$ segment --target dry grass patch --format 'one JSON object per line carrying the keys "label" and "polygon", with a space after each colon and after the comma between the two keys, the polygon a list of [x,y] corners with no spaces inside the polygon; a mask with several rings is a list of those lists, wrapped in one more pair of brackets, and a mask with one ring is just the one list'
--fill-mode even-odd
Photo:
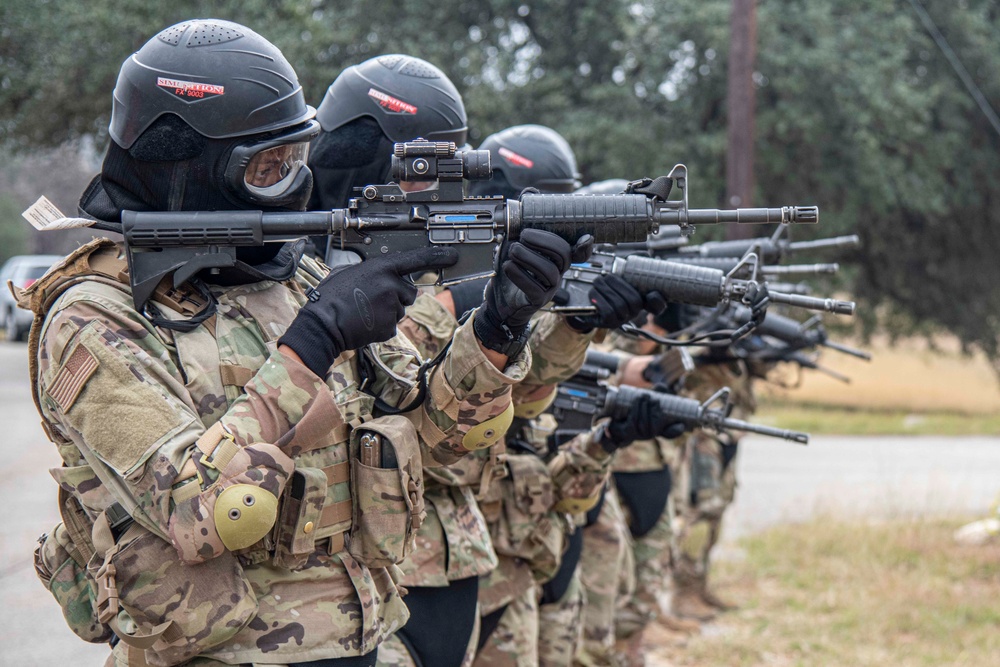
{"label": "dry grass patch", "polygon": [[869,525],[825,520],[776,528],[741,542],[747,557],[737,562],[720,563],[714,576],[716,588],[741,606],[680,647],[667,641],[651,650],[650,665],[806,665],[890,665],[894,667],[952,665],[986,666],[1000,664],[1000,546],[963,547],[953,544],[952,533],[962,522],[874,523]]}
{"label": "dry grass patch", "polygon": [[981,414],[967,414],[952,412],[913,412],[902,410],[872,410],[766,400],[762,402],[752,421],[784,428],[805,431],[812,434],[855,435],[1000,435],[1000,412]]}
{"label": "dry grass patch", "polygon": [[[903,340],[892,346],[884,339],[877,339],[867,347],[875,356],[870,363],[833,352],[824,353],[821,363],[852,378],[851,384],[844,384],[816,372],[804,372],[802,386],[785,391],[767,383],[759,383],[761,395],[785,401],[832,405],[843,407],[914,412],[995,413],[1000,410],[1000,383],[989,362],[982,354],[961,355],[954,339],[941,337],[933,349],[922,339]],[[786,375],[779,371],[778,377]]]}

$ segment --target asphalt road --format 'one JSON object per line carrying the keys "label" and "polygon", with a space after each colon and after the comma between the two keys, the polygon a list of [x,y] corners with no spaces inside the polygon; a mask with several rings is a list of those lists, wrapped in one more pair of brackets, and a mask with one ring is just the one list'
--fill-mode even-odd
{"label": "asphalt road", "polygon": [[[736,504],[726,522],[725,539],[730,548],[741,535],[784,521],[798,521],[825,512],[871,517],[949,513],[982,514],[1000,492],[1000,438],[862,438],[816,437],[808,447],[762,438],[747,438],[738,459],[741,483]],[[31,557],[38,536],[59,521],[55,503],[56,485],[46,470],[60,464],[55,448],[45,440],[29,393],[25,345],[0,342],[0,423],[5,431],[0,448],[0,502],[4,519],[0,532],[0,665],[100,667],[108,653],[107,648],[82,643],[66,627],[56,603],[35,578]]]}

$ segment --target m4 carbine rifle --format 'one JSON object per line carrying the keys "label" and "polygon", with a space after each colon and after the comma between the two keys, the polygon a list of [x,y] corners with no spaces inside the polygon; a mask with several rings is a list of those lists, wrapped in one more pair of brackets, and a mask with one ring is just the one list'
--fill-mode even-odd
{"label": "m4 carbine rifle", "polygon": [[611,387],[605,382],[613,374],[607,368],[585,364],[575,376],[559,385],[556,397],[549,409],[559,424],[555,434],[557,443],[591,428],[595,420],[604,417],[623,419],[628,418],[630,405],[642,396],[647,396],[658,403],[661,410],[676,422],[684,423],[688,428],[706,428],[718,431],[729,429],[746,431],[806,444],[809,438],[807,433],[769,427],[729,418],[733,406],[729,403],[729,388],[721,389],[704,402],[656,391],[627,386]]}
{"label": "m4 carbine rifle", "polygon": [[693,258],[731,258],[742,257],[750,252],[757,254],[762,264],[776,264],[782,261],[787,254],[808,250],[853,248],[860,244],[860,238],[856,235],[850,235],[807,241],[794,242],[783,238],[787,226],[781,225],[771,237],[763,237],[725,241],[714,241],[667,250],[657,256],[666,257],[674,255]]}
{"label": "m4 carbine rifle", "polygon": [[[756,282],[753,278],[754,270],[750,269],[750,279],[736,278],[744,271],[743,263],[756,262],[756,256],[751,253],[741,263],[728,272],[715,268],[680,263],[637,255],[622,257],[612,254],[594,253],[590,261],[572,266],[563,276],[563,298],[553,307],[554,311],[566,314],[585,314],[595,309],[589,298],[590,286],[599,275],[617,275],[643,293],[658,291],[667,302],[711,307],[744,302]],[[854,302],[812,297],[769,290],[770,302],[852,316],[855,309]]]}
{"label": "m4 carbine rifle", "polygon": [[[815,317],[803,322],[769,311],[755,330],[757,334],[774,338],[782,342],[793,351],[821,347],[825,347],[869,362],[873,356],[866,351],[831,341],[819,318]],[[735,324],[742,325],[750,321],[752,314],[749,308],[738,306],[730,312]]]}
{"label": "m4 carbine rifle", "polygon": [[[815,223],[818,219],[818,209],[812,206],[724,210],[688,208],[686,190],[687,168],[677,164],[667,177],[633,182],[629,193],[616,195],[524,194],[516,201],[497,196],[465,197],[463,180],[491,178],[490,151],[457,151],[454,143],[418,141],[395,144],[391,170],[394,180],[434,182],[430,189],[406,193],[395,183],[365,186],[346,209],[312,212],[211,211],[199,212],[122,212],[122,223],[63,218],[47,221],[32,213],[41,200],[24,214],[38,229],[88,226],[123,233],[135,305],[141,310],[161,281],[171,274],[175,288],[202,271],[215,271],[235,265],[237,248],[312,236],[333,236],[332,246],[357,253],[362,259],[435,245],[449,245],[459,250],[459,263],[439,273],[436,283],[444,286],[493,274],[495,248],[506,239],[516,240],[523,229],[543,229],[557,234],[572,244],[589,234],[596,243],[641,242],[665,224],[691,229],[693,225],[727,222],[750,223]],[[670,185],[676,185],[684,195],[680,201],[669,200]],[[657,194],[643,194],[646,185],[667,183]]]}

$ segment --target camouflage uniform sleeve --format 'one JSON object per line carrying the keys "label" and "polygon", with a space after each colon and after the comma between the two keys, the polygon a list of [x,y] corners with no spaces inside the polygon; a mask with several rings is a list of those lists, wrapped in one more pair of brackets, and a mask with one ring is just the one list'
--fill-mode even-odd
{"label": "camouflage uniform sleeve", "polygon": [[532,396],[537,399],[536,393],[543,387],[555,385],[572,377],[583,365],[587,351],[594,333],[582,334],[569,327],[564,317],[550,313],[544,313],[536,319],[529,343],[532,361],[530,369],[525,378],[514,390],[513,401],[518,405],[525,397]]}
{"label": "camouflage uniform sleeve", "polygon": [[433,359],[451,341],[458,326],[456,319],[432,294],[426,292],[419,294],[413,305],[407,308],[405,317],[398,325],[399,331],[405,335],[414,345],[424,359]]}
{"label": "camouflage uniform sleeve", "polygon": [[424,406],[424,418],[420,427],[421,435],[430,447],[428,465],[446,465],[457,460],[472,450],[491,445],[502,436],[509,423],[503,425],[501,432],[493,433],[487,428],[484,434],[479,434],[481,424],[509,412],[511,404],[511,387],[524,379],[531,364],[531,353],[527,348],[510,360],[503,371],[498,370],[487,358],[474,334],[471,318],[454,333],[451,345],[443,360],[429,373],[427,397]]}
{"label": "camouflage uniform sleeve", "polygon": [[[484,439],[476,436],[479,431],[488,430],[482,424],[505,413],[511,404],[510,393],[512,385],[520,381],[527,372],[531,357],[527,349],[509,361],[505,371],[497,370],[483,352],[473,331],[470,321],[458,328],[450,339],[451,345],[443,359],[428,372],[426,379],[426,393],[422,407],[407,412],[407,417],[414,421],[421,442],[424,464],[434,467],[453,463],[471,451],[489,446],[504,434],[506,426]],[[370,346],[365,354],[382,371],[376,374],[370,391],[392,406],[405,406],[417,396],[419,382],[418,373],[422,359],[414,344],[401,332],[388,341]]]}
{"label": "camouflage uniform sleeve", "polygon": [[601,491],[609,476],[613,457],[597,442],[597,434],[605,427],[601,424],[563,444],[548,464],[554,487],[557,510],[575,513],[586,510],[596,504]]}
{"label": "camouflage uniform sleeve", "polygon": [[[39,394],[45,416],[58,432],[77,447],[117,500],[149,529],[166,537],[173,508],[171,497],[179,473],[191,458],[195,442],[207,431],[185,386],[185,377],[171,357],[168,345],[132,307],[128,294],[103,285],[86,284],[66,292],[50,313],[39,348]],[[305,422],[330,430],[342,419],[322,381],[303,366],[274,351],[247,386],[247,395],[237,400],[221,420],[241,450],[256,443],[266,443],[267,462],[290,473],[293,463],[275,446]]]}

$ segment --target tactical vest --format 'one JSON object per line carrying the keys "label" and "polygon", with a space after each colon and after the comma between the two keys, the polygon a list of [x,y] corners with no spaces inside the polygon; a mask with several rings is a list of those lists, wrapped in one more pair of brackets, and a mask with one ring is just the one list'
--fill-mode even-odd
{"label": "tactical vest", "polygon": [[[196,633],[174,619],[146,614],[121,591],[130,586],[122,563],[114,561],[118,552],[128,549],[145,570],[156,569],[156,560],[170,561],[163,576],[190,577],[156,526],[136,525],[115,538],[107,511],[97,512],[112,500],[90,456],[81,461],[78,448],[45,419],[38,390],[38,354],[48,312],[67,291],[82,282],[96,282],[130,295],[126,262],[115,243],[102,238],[79,248],[28,289],[16,292],[19,305],[36,313],[28,342],[33,395],[46,434],[59,448],[66,466],[52,471],[60,485],[59,504],[63,524],[42,540],[36,554],[36,568],[45,585],[55,594],[73,631],[89,642],[107,642],[113,627],[121,639],[136,650],[135,664],[172,665],[187,660],[242,629],[255,615],[257,607],[241,566],[263,562],[291,570],[301,568],[318,548],[329,554],[347,550],[355,560],[370,567],[391,567],[407,555],[424,512],[419,447],[413,425],[403,417],[372,418],[373,397],[360,391],[359,362],[352,350],[337,359],[331,372],[344,422],[333,431],[316,438],[313,445],[284,452],[297,462],[294,476],[280,499],[277,523],[269,534],[247,548],[202,563],[219,572],[200,580],[203,601],[241,597],[228,614],[221,612],[214,631]],[[173,345],[206,432],[196,445],[216,447],[222,438],[221,429],[211,428],[241,394],[267,355],[245,355],[231,345],[223,349],[217,337],[218,316],[214,316],[187,334],[157,329]],[[187,319],[204,308],[204,298],[183,286],[176,290],[164,283],[154,292],[153,305],[167,319]],[[256,323],[265,344],[275,344],[284,327],[267,326],[267,313],[244,312],[239,318]],[[284,284],[304,302],[304,290],[318,283],[323,271],[306,269]],[[377,450],[392,445],[398,468],[381,468]],[[117,612],[126,607],[134,625],[121,629]],[[198,483],[175,487],[175,494],[197,493]],[[91,488],[85,498],[66,489]],[[395,498],[399,507],[386,508],[387,497]]]}

